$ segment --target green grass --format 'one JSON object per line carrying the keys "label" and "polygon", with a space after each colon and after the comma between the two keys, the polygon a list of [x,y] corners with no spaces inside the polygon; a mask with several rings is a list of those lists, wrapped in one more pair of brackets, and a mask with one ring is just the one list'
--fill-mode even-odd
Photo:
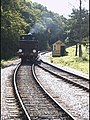
{"label": "green grass", "polygon": [[17,57],[13,57],[13,58],[6,60],[1,60],[1,64],[0,62],[1,68],[5,68],[7,65],[11,64],[13,60],[17,59]]}
{"label": "green grass", "polygon": [[52,62],[61,66],[63,65],[64,66],[68,66],[72,68],[74,68],[83,72],[89,74],[89,55],[85,49],[85,48],[86,47],[82,46],[82,50],[83,54],[82,52],[82,57],[75,56],[75,46],[73,46],[68,48],[65,50],[69,53],[68,54],[67,56],[59,57],[50,57],[50,61],[54,61]]}

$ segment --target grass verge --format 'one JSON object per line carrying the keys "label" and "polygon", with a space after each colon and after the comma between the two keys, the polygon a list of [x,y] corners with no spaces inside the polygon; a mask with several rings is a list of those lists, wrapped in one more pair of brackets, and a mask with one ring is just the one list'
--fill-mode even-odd
{"label": "grass verge", "polygon": [[76,69],[83,72],[84,73],[89,74],[89,55],[87,51],[86,51],[84,46],[82,46],[82,57],[75,56],[75,46],[73,46],[68,48],[65,50],[69,53],[68,54],[67,56],[59,57],[50,57],[50,61],[51,61],[55,64],[59,64],[57,65],[62,66],[63,65],[64,66],[68,66],[72,68]]}
{"label": "grass verge", "polygon": [[12,65],[13,60],[16,60],[17,58],[18,57],[14,57],[8,60],[1,60],[1,63],[0,64],[2,69],[10,65],[11,63]]}

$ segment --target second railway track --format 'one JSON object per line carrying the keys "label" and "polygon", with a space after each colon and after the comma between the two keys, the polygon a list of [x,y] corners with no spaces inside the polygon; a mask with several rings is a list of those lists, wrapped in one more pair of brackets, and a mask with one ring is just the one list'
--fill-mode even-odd
{"label": "second railway track", "polygon": [[[57,71],[57,68],[55,68],[52,66],[45,64],[41,63],[40,67],[39,68],[36,64],[35,69],[36,73],[38,77],[38,79],[39,81],[50,94],[51,96],[52,94],[53,98],[55,98],[57,102],[61,104],[59,105],[61,105],[68,110],[70,114],[71,113],[76,119],[77,120],[89,120],[89,93],[87,92],[87,88],[83,88],[83,85],[82,88],[79,84],[78,87],[76,83],[74,85],[73,81],[71,82],[67,82],[68,76],[66,80],[63,79],[63,77],[59,77],[59,75],[56,75]],[[86,83],[90,82],[87,79]],[[63,71],[62,74],[64,74]],[[72,74],[67,74],[70,75]],[[80,84],[82,81],[79,83]],[[72,80],[74,80],[73,78]],[[59,70],[58,71],[59,73]]]}
{"label": "second railway track", "polygon": [[15,88],[18,92],[19,93],[15,92],[17,93],[22,106],[23,106],[23,108],[27,117],[27,119],[32,120],[74,120],[74,117],[64,109],[63,109],[56,103],[55,102],[55,101],[51,99],[51,97],[47,95],[48,94],[44,92],[46,91],[43,91],[42,87],[36,82],[35,78],[36,78],[38,77],[35,77],[35,73],[33,77],[31,70],[32,71],[34,72],[31,66],[32,65],[23,65],[19,67],[18,71],[14,77],[15,78],[14,81],[14,85],[17,87]]}
{"label": "second railway track", "polygon": [[88,92],[89,92],[89,79],[87,78],[85,78],[79,75],[77,75],[73,73],[71,73],[69,72],[56,67],[46,62],[42,61],[41,60],[41,65],[38,64],[38,66],[45,70],[58,77],[63,79],[65,81],[75,85],[76,86],[85,90]]}

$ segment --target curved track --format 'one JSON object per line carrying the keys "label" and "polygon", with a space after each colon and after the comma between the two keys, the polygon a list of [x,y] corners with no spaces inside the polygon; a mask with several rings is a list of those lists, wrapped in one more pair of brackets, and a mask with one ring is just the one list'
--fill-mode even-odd
{"label": "curved track", "polygon": [[17,96],[17,100],[18,99],[21,106],[23,110],[24,114],[25,117],[26,115],[26,119],[31,120],[27,111],[25,107],[21,98],[17,87],[17,83],[16,78],[17,80],[16,76],[17,78],[17,73],[21,65],[21,63],[19,63],[16,68],[14,74],[14,89]]}
{"label": "curved track", "polygon": [[43,120],[41,119],[50,120],[54,119],[63,120],[74,120],[74,117],[58,104],[58,102],[53,99],[50,95],[43,87],[44,86],[41,86],[39,82],[37,82],[38,80],[36,75],[34,71],[34,64],[33,66],[29,65],[24,65],[20,66],[20,64],[19,64],[15,71],[14,78],[14,84],[15,90],[21,105],[27,118],[25,119],[32,120]]}
{"label": "curved track", "polygon": [[52,74],[45,70],[44,70],[36,65],[35,68],[36,74],[38,77],[39,82],[40,82],[45,89],[46,90],[48,91],[51,96],[52,94],[53,99],[54,97],[56,101],[62,106],[70,113],[77,119],[75,120],[89,120],[89,93],[85,90],[81,89],[81,87],[77,87],[77,85],[75,85],[72,83],[70,83],[60,77],[60,78],[55,76],[57,75],[52,75]]}
{"label": "curved track", "polygon": [[69,72],[56,67],[54,65],[47,63],[43,61],[42,60],[40,65],[39,63],[38,66],[45,70],[58,77],[69,83],[74,85],[87,91],[88,93],[89,91],[89,79],[83,77],[75,74],[73,73],[71,73]]}

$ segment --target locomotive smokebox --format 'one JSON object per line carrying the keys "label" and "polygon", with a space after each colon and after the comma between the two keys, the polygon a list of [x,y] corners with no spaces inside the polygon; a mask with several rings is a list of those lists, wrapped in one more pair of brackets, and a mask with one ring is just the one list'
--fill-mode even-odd
{"label": "locomotive smokebox", "polygon": [[34,33],[33,34],[29,33],[31,34],[22,35],[20,36],[19,45],[19,49],[17,53],[17,57],[18,55],[20,59],[21,58],[22,63],[27,61],[31,61],[34,62],[38,55],[38,41]]}

